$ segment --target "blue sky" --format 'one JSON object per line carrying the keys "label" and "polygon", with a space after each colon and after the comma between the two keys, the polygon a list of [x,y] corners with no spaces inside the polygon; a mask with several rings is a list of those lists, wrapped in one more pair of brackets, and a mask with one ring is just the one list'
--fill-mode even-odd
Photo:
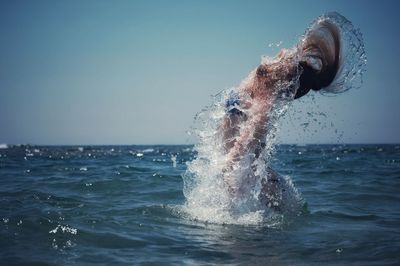
{"label": "blue sky", "polygon": [[[277,51],[267,45],[282,41],[282,47],[292,47],[314,18],[328,11],[338,11],[360,28],[364,37],[368,61],[363,87],[334,97],[316,95],[314,101],[309,97],[294,104],[282,123],[280,141],[286,143],[400,143],[400,97],[398,65],[400,61],[399,3],[395,1],[96,1],[0,1],[0,143],[66,144],[185,144],[189,140],[186,132],[192,125],[195,114],[212,102],[211,96],[226,88],[237,85],[259,63],[262,55],[272,55]],[[326,116],[304,115],[310,110],[315,113],[322,111]],[[304,131],[302,124],[311,123]]]}

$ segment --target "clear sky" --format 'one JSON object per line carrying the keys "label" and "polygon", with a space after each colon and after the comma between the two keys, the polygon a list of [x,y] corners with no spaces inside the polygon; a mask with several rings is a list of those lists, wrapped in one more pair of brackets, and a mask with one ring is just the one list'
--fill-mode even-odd
{"label": "clear sky", "polygon": [[[368,61],[363,87],[334,97],[317,95],[313,101],[309,97],[294,104],[283,122],[280,138],[283,143],[334,143],[338,141],[357,143],[400,143],[400,71],[398,66],[400,61],[400,1],[165,1],[40,1],[0,0],[0,143],[63,144],[185,144],[189,140],[186,132],[192,125],[195,114],[212,102],[211,96],[226,88],[237,85],[259,63],[262,55],[271,55],[275,51],[267,45],[282,41],[282,47],[292,47],[314,18],[328,11],[338,11],[361,29],[364,37]],[[327,116],[305,115],[310,109],[315,113],[320,110]],[[310,123],[305,132],[301,124]]]}

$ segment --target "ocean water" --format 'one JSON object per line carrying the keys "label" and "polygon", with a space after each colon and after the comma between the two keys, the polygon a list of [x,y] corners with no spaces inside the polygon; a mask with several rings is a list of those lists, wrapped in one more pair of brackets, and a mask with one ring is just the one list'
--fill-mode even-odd
{"label": "ocean water", "polygon": [[192,218],[184,207],[186,201],[183,192],[183,176],[187,168],[187,163],[197,157],[192,146],[12,146],[0,145],[0,265],[7,265],[247,265],[400,265],[400,145],[278,145],[271,166],[281,174],[290,176],[305,203],[302,212],[274,223],[213,223]]}

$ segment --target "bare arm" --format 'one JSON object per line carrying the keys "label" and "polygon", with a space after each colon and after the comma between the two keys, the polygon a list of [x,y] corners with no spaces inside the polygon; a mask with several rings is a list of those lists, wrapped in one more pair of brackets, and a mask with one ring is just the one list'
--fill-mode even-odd
{"label": "bare arm", "polygon": [[266,128],[268,113],[271,109],[271,103],[268,101],[263,102],[259,101],[254,103],[249,110],[252,114],[245,123],[241,129],[238,136],[233,144],[229,150],[227,154],[228,165],[236,161],[240,160],[241,156],[248,153],[254,151],[256,147],[260,144],[261,140],[266,134]]}
{"label": "bare arm", "polygon": [[242,92],[250,97],[246,111],[247,116],[246,120],[240,121],[240,125],[236,127],[236,131],[232,131],[232,121],[230,121],[228,116],[225,117],[224,124],[225,129],[224,134],[225,141],[226,159],[226,165],[224,171],[224,179],[227,184],[230,191],[235,193],[240,189],[240,185],[237,180],[232,171],[236,162],[240,161],[243,155],[248,154],[253,154],[257,156],[257,149],[260,148],[265,139],[269,116],[275,100],[278,89],[282,89],[282,85],[276,85],[278,81],[285,81],[290,79],[293,73],[286,62],[280,62],[275,65],[261,65],[254,73],[252,77],[252,81],[248,86],[243,88]]}

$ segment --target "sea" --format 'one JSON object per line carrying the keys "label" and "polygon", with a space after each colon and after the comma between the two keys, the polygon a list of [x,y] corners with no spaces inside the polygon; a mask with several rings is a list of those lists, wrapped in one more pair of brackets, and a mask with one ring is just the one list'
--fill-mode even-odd
{"label": "sea", "polygon": [[289,176],[302,198],[304,205],[301,212],[271,223],[265,221],[243,222],[215,221],[210,212],[210,219],[196,219],[187,209],[183,179],[188,167],[188,163],[196,158],[196,151],[192,145],[110,146],[57,146],[7,145],[2,144],[0,148],[0,265],[400,265],[400,145],[277,145],[271,165],[281,175]]}

